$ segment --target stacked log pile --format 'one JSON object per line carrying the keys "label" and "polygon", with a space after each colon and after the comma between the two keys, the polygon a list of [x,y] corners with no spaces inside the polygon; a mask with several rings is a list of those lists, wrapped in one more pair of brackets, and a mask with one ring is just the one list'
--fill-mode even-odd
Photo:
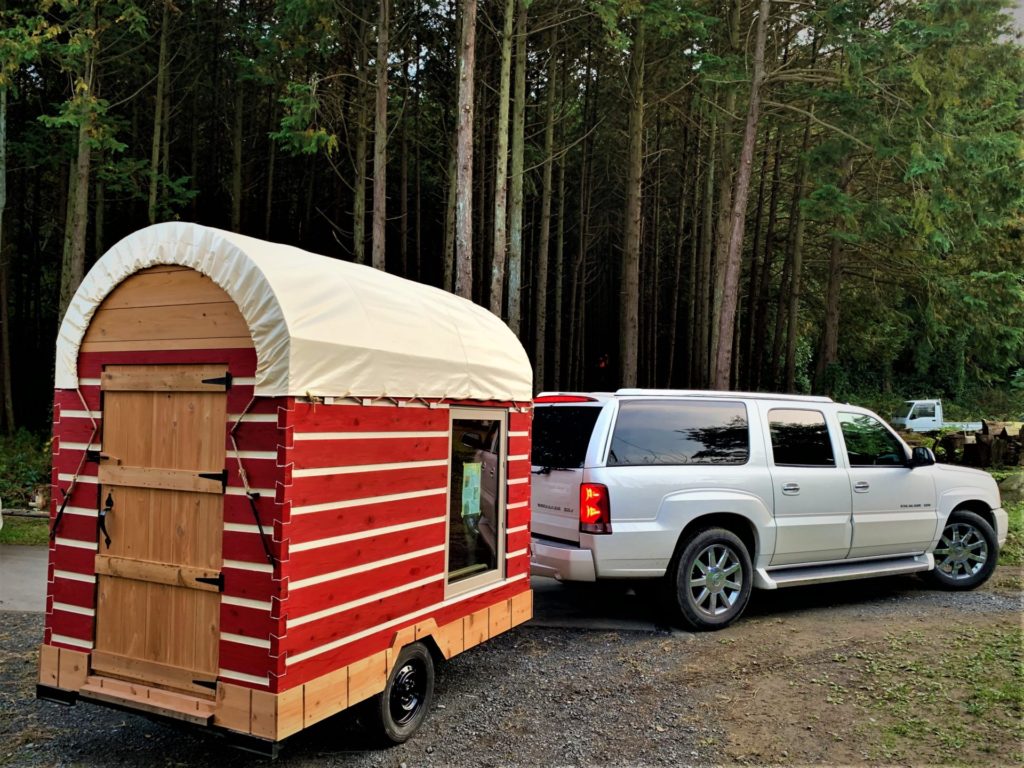
{"label": "stacked log pile", "polygon": [[982,468],[1008,466],[1024,466],[1024,436],[1022,432],[1023,422],[1007,422],[983,421],[982,431],[971,434],[957,433],[944,436],[939,445],[946,451],[946,455],[965,465]]}

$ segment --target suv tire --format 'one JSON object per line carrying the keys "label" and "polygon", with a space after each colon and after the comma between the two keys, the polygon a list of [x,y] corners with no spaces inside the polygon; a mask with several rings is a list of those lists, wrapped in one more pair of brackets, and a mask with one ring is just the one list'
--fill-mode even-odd
{"label": "suv tire", "polygon": [[955,591],[971,590],[986,582],[995,569],[999,550],[997,537],[990,524],[978,514],[962,509],[953,511],[947,520],[938,545],[934,551],[936,565],[934,569],[924,574],[925,579],[938,588]]}
{"label": "suv tire", "polygon": [[753,571],[750,556],[743,542],[730,530],[715,527],[698,531],[682,542],[669,573],[669,589],[673,604],[684,624],[695,631],[708,631],[721,629],[729,625],[741,615],[748,603],[752,587]]}

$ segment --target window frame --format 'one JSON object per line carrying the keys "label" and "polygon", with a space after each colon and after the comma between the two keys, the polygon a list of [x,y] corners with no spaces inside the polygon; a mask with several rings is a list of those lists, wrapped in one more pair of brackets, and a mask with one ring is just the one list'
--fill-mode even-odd
{"label": "window frame", "polygon": [[[850,469],[889,469],[898,468],[905,469],[909,458],[906,445],[883,419],[874,414],[840,410],[836,410],[836,420],[839,426],[839,432],[843,442],[843,446],[847,464]],[[904,458],[903,463],[893,464],[854,464],[850,458],[845,432],[843,430],[843,415],[849,416],[870,418],[880,424],[885,432],[896,442]]]}
{"label": "window frame", "polygon": [[[498,408],[451,406],[449,410],[448,429],[448,446],[445,499],[444,580],[444,597],[448,599],[505,580],[507,571],[506,555],[507,533],[508,426],[508,410]],[[498,441],[500,452],[496,468],[497,477],[496,512],[496,568],[453,582],[449,581],[450,569],[450,545],[452,514],[452,480],[454,437],[454,424],[455,420],[490,420],[499,422],[500,437]]]}
{"label": "window frame", "polygon": [[[842,469],[844,465],[840,463],[840,455],[845,457],[845,442],[841,446],[844,450],[841,452],[837,451],[835,436],[829,427],[829,421],[828,414],[822,409],[810,407],[795,407],[791,405],[768,407],[765,413],[765,422],[767,429],[766,436],[766,447],[771,458],[772,466],[779,467],[805,468],[818,470],[837,469]],[[776,462],[775,447],[772,435],[772,414],[776,411],[796,411],[820,414],[832,453],[833,464],[826,464],[782,463]]]}
{"label": "window frame", "polygon": [[[750,464],[753,452],[753,442],[751,410],[746,401],[738,399],[707,399],[653,397],[655,398],[637,398],[618,401],[614,416],[607,433],[607,438],[603,453],[603,466],[610,469],[645,467],[712,467],[733,468],[746,466]],[[738,405],[746,418],[747,446],[745,461],[732,463],[702,462],[639,464],[629,464],[611,463],[610,458],[623,408],[636,403],[652,403],[694,405],[719,404]]]}

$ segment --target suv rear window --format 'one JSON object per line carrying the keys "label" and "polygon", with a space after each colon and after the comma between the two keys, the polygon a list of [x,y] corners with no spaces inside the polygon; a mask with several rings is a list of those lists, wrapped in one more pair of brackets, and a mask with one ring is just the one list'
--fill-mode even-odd
{"label": "suv rear window", "polygon": [[704,402],[669,400],[624,401],[620,405],[608,459],[607,466],[642,465],[671,465],[700,464],[737,465],[746,463],[749,455],[749,433],[746,406],[737,402]]}
{"label": "suv rear window", "polygon": [[594,425],[602,409],[598,406],[539,406],[535,408],[532,430],[532,465],[560,468],[579,468],[583,465]]}

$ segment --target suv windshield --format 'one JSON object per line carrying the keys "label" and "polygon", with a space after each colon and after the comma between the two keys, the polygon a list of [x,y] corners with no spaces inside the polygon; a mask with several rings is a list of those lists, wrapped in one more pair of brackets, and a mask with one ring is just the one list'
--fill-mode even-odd
{"label": "suv windshield", "polygon": [[547,406],[535,408],[532,432],[532,463],[536,466],[563,468],[582,468],[594,424],[602,409],[594,406]]}

